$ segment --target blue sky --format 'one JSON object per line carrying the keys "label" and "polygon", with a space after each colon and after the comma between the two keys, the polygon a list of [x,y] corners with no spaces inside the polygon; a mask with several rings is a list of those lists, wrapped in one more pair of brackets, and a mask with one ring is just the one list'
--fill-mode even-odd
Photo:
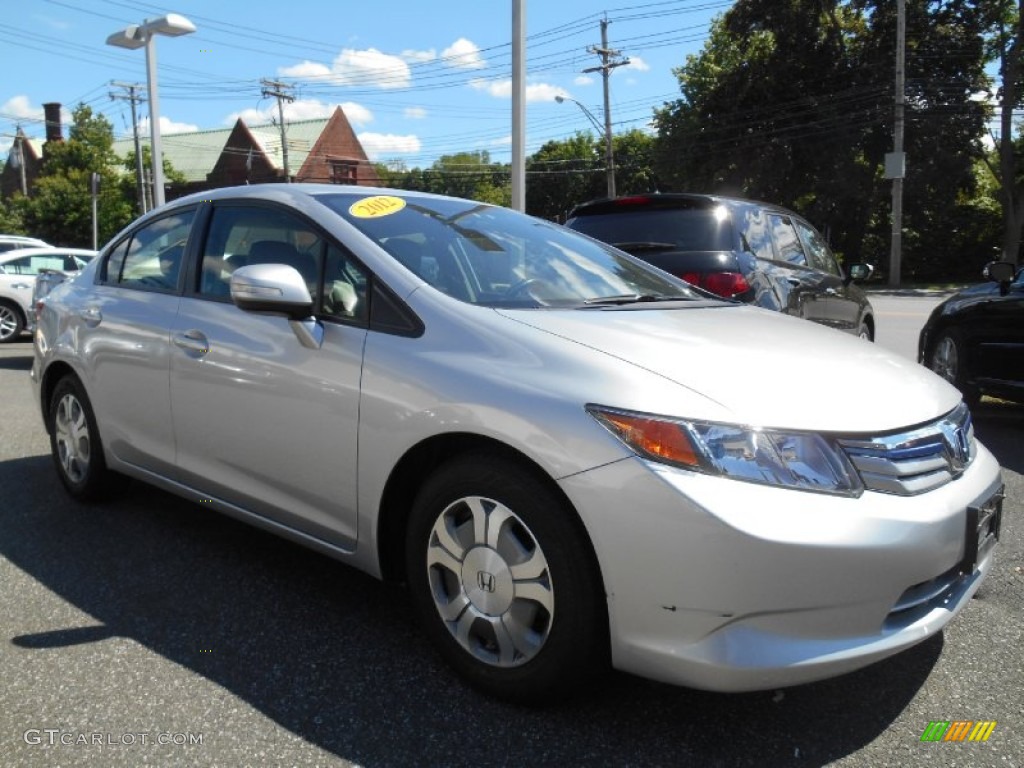
{"label": "blue sky", "polygon": [[[286,120],[324,116],[341,104],[372,160],[425,167],[441,155],[468,150],[487,150],[495,161],[509,161],[512,2],[495,0],[295,0],[291,3],[266,0],[175,0],[173,6],[127,0],[24,0],[0,16],[0,152],[6,153],[18,125],[32,137],[43,138],[42,103],[56,101],[68,109],[82,101],[111,119],[117,137],[131,135],[129,104],[110,100],[110,81],[145,83],[145,53],[106,46],[106,36],[125,26],[171,12],[183,14],[197,26],[195,34],[157,40],[161,124],[165,133],[227,127],[240,115],[253,125],[276,115],[276,100],[261,96],[260,78],[275,78],[295,85],[295,102],[286,106]],[[593,129],[586,115],[574,103],[556,103],[556,94],[577,100],[602,119],[601,75],[581,73],[600,62],[587,48],[600,43],[600,18],[609,18],[609,44],[632,61],[612,72],[611,109],[615,131],[647,127],[653,108],[679,96],[673,69],[702,47],[712,18],[724,12],[732,3],[708,0],[606,0],[606,6],[582,0],[525,0],[527,43],[527,153],[549,140]]]}

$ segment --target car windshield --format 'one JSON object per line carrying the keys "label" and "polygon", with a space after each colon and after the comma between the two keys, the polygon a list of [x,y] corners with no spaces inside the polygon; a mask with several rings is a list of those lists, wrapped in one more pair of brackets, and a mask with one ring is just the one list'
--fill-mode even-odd
{"label": "car windshield", "polygon": [[702,298],[683,282],[555,224],[498,207],[470,201],[440,198],[330,193],[317,198],[374,241],[411,271],[444,293],[469,303],[494,307],[590,307],[623,303]]}
{"label": "car windshield", "polygon": [[572,228],[603,241],[617,245],[627,250],[641,250],[646,243],[660,243],[675,250],[686,251],[732,250],[731,227],[726,210],[720,206],[708,207],[673,207],[633,205],[624,205],[599,212],[578,214],[571,223]]}

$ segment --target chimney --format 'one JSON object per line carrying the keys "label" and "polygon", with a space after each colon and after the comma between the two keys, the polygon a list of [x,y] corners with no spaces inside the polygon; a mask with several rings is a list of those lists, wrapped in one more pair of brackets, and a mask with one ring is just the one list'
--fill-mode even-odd
{"label": "chimney", "polygon": [[61,108],[61,103],[43,103],[45,119],[45,134],[47,142],[54,141],[62,141]]}

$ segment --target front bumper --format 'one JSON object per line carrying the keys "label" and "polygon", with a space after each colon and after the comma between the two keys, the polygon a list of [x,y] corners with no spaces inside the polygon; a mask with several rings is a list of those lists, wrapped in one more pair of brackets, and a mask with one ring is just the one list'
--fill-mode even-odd
{"label": "front bumper", "polygon": [[718,691],[756,690],[800,684],[855,670],[921,642],[942,629],[972,597],[992,565],[991,549],[964,572],[963,563],[971,545],[967,538],[968,508],[994,496],[1001,489],[998,463],[981,444],[974,462],[958,480],[919,496],[897,496],[868,491],[857,499],[780,489],[696,474],[633,458],[564,479],[561,486],[580,511],[596,549],[607,591],[613,662],[616,668],[665,682]]}

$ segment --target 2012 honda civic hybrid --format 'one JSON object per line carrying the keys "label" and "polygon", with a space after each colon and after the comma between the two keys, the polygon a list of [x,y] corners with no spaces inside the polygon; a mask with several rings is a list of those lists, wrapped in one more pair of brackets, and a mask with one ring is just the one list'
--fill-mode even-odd
{"label": "2012 honda civic hybrid", "polygon": [[791,685],[844,673],[903,650],[940,631],[968,602],[991,567],[1000,526],[1002,489],[998,462],[976,439],[958,390],[922,366],[851,335],[756,307],[716,299],[616,249],[544,221],[478,202],[393,190],[298,184],[223,189],[187,197],[150,212],[117,236],[76,280],[57,287],[40,304],[32,375],[58,474],[72,496],[89,500],[126,474],[290,538],[382,578],[405,581],[425,633],[449,663],[476,686],[501,697],[535,703],[575,689],[607,664],[665,682],[735,692]]}

